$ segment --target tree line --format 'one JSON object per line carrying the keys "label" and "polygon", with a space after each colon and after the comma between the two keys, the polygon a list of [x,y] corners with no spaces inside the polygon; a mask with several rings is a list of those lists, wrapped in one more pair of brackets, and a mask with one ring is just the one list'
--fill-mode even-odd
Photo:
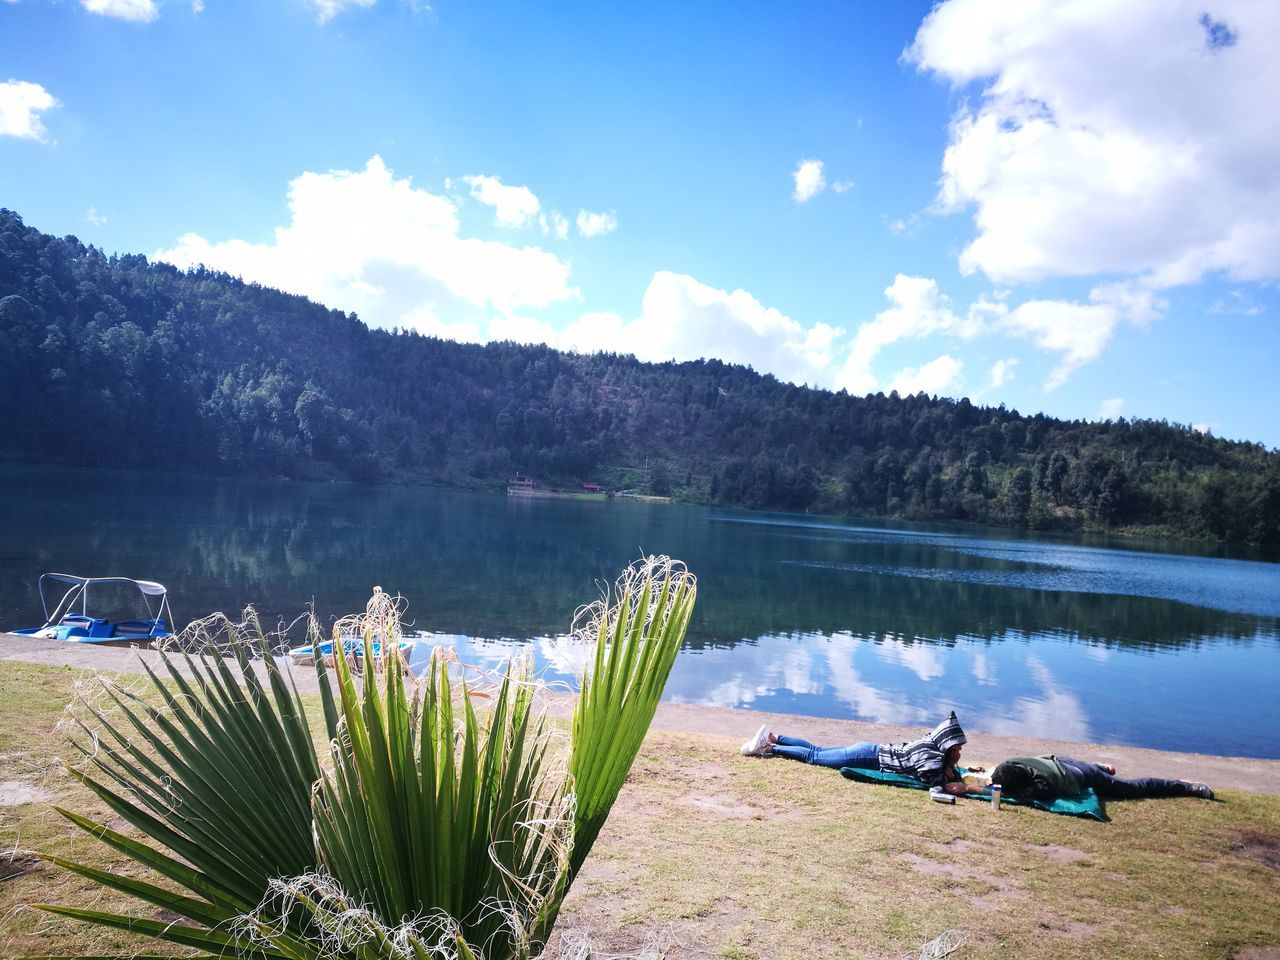
{"label": "tree line", "polygon": [[1032,529],[1113,529],[1280,545],[1280,452],[1156,420],[1068,421],[945,398],[875,394],[863,397],[799,386],[716,360],[654,364],[615,354],[581,355],[508,342],[473,345],[366,327],[356,316],[202,267],[186,271],[136,255],[109,255],[72,237],[55,238],[25,225],[15,212],[0,209],[0,457],[8,461],[287,478],[433,484],[498,489],[518,470],[546,485],[573,488],[584,482],[696,502],[757,508],[1007,525]]}

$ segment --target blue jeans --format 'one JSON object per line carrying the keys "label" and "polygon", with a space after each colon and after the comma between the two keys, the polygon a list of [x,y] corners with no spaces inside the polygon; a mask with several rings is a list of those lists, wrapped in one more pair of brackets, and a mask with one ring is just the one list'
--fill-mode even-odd
{"label": "blue jeans", "polygon": [[1190,785],[1182,781],[1157,778],[1137,778],[1130,780],[1117,778],[1097,764],[1058,755],[1058,760],[1075,774],[1085,789],[1091,787],[1103,798],[1128,799],[1187,796],[1194,795]]}
{"label": "blue jeans", "polygon": [[772,747],[772,754],[811,764],[834,768],[849,767],[875,770],[879,769],[878,753],[879,748],[877,743],[861,742],[841,747],[821,748],[801,739],[788,737],[780,734]]}

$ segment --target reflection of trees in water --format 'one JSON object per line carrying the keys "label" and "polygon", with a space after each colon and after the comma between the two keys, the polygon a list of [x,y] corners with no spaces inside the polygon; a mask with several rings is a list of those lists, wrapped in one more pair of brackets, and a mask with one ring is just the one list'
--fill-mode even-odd
{"label": "reflection of trees in water", "polygon": [[1274,619],[1216,611],[1173,601],[1134,596],[1018,589],[967,582],[805,568],[787,581],[785,603],[740,605],[717,613],[717,639],[694,637],[690,644],[718,645],[725,639],[752,638],[771,633],[848,631],[857,635],[953,644],[958,639],[997,639],[1010,634],[1047,635],[1086,642],[1144,648],[1196,645],[1206,640],[1252,641],[1260,637],[1280,641],[1280,625]]}
{"label": "reflection of trees in water", "polygon": [[314,598],[321,621],[362,609],[374,583],[409,598],[409,617],[419,629],[486,637],[542,635],[565,631],[575,609],[642,552],[662,552],[680,558],[699,576],[702,588],[686,645],[693,648],[724,646],[769,634],[850,632],[856,635],[951,643],[961,637],[984,639],[1018,633],[1142,647],[1194,644],[1205,638],[1244,640],[1277,635],[1277,621],[1148,598],[1028,589],[975,582],[913,578],[866,571],[902,567],[1008,579],[1044,571],[1042,546],[1031,542],[983,556],[925,540],[873,535],[856,539],[751,523],[715,523],[703,509],[573,501],[526,501],[449,491],[57,471],[0,472],[0,521],[30,553],[3,566],[4,606],[30,610],[34,578],[43,568],[155,578],[169,585],[179,619],[255,604],[266,623],[297,617]]}
{"label": "reflection of trees in water", "polygon": [[[117,572],[159,579],[171,586],[178,617],[188,618],[253,603],[267,623],[295,617],[314,597],[322,621],[362,609],[374,583],[410,599],[409,616],[424,628],[461,633],[526,636],[566,630],[576,607],[598,596],[597,582],[608,582],[650,542],[648,510],[633,505],[563,502],[512,504],[502,497],[415,489],[364,488],[348,485],[290,484],[101,474],[94,483],[67,471],[38,471],[52,475],[51,482],[29,484],[0,476],[0,484],[18,487],[0,499],[11,507],[25,500],[23,510],[0,518],[31,553],[2,586],[16,609],[30,610],[34,577],[44,568]],[[598,509],[609,510],[611,522],[584,536],[566,530],[566,522]]]}

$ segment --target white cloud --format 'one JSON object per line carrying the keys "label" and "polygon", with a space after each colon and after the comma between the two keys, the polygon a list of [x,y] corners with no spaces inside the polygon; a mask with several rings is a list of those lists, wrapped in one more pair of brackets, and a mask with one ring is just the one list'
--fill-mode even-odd
{"label": "white cloud", "polygon": [[367,8],[373,6],[378,0],[312,0],[317,10],[317,18],[319,23],[326,23],[338,14],[343,12],[349,8]]}
{"label": "white cloud", "polygon": [[146,23],[154,21],[158,16],[158,8],[153,0],[81,0],[81,5],[86,11],[100,15],[129,21]]}
{"label": "white cloud", "polygon": [[510,341],[527,344],[543,343],[555,344],[558,334],[554,327],[543,321],[531,317],[516,315],[494,316],[489,322],[487,339],[494,341]]}
{"label": "white cloud", "polygon": [[1064,301],[1028,301],[1006,314],[1001,321],[1001,327],[1017,336],[1028,338],[1040,349],[1062,353],[1061,359],[1045,384],[1045,390],[1050,391],[1062,386],[1077,369],[1100,356],[1120,321],[1120,315],[1113,306],[1105,304],[1082,304]]}
{"label": "white cloud", "polygon": [[849,354],[837,379],[837,385],[855,394],[867,393],[876,390],[876,379],[872,372],[872,362],[880,351],[891,344],[904,339],[920,339],[940,333],[953,333],[967,340],[983,331],[982,308],[970,308],[969,314],[963,317],[955,313],[950,307],[948,298],[941,294],[935,280],[899,274],[885,292],[891,306],[857,329]]}
{"label": "white cloud", "polygon": [[1272,50],[1280,28],[1280,4],[1242,0],[1215,0],[1210,18],[1199,0],[1132,0],[1126,3],[1070,2],[1003,3],[998,0],[946,0],[928,14],[905,58],[957,85],[980,83],[980,96],[964,100],[952,123],[936,208],[946,212],[973,208],[977,235],[959,257],[962,271],[982,273],[999,282],[1050,277],[1131,274],[1158,288],[1189,283],[1218,270],[1237,280],[1254,281],[1280,277],[1280,124],[1270,122],[1271,100],[1280,88],[1280,61]]}
{"label": "white cloud", "polygon": [[[943,336],[964,342],[978,337],[1002,335],[1029,340],[1036,348],[1062,355],[1044,385],[1047,391],[1063,386],[1079,368],[1099,358],[1122,321],[1145,325],[1166,305],[1149,290],[1118,282],[1093,289],[1088,303],[1060,300],[1033,300],[1011,307],[1006,301],[981,298],[959,313],[932,279],[899,274],[885,292],[891,306],[857,328],[835,386],[856,394],[874,392],[879,384],[872,365],[882,350],[896,342]],[[961,369],[955,359],[940,357],[920,368],[902,370],[889,387],[904,392],[938,392],[955,385]],[[1011,358],[993,367],[988,390],[1006,383],[1017,360]]]}
{"label": "white cloud", "polygon": [[854,181],[848,180],[850,181],[838,181],[831,184],[832,190],[838,194],[842,194],[854,188],[856,184]]}
{"label": "white cloud", "polygon": [[1210,435],[1214,435],[1214,431],[1218,426],[1219,424],[1203,422],[1201,423],[1196,423],[1191,425],[1191,429],[1198,432]]}
{"label": "white cloud", "polygon": [[1228,291],[1226,299],[1218,299],[1213,302],[1207,311],[1211,314],[1221,314],[1245,316],[1249,317],[1259,315],[1264,312],[1264,307],[1250,296],[1243,291],[1237,289]]}
{"label": "white cloud", "polygon": [[1124,407],[1124,398],[1120,397],[1112,397],[1104,400],[1100,406],[1097,419],[1100,420],[1114,420],[1120,417]]}
{"label": "white cloud", "polygon": [[579,210],[576,219],[576,224],[579,234],[588,238],[612,233],[617,227],[616,215],[612,212],[593,212],[585,210]]}
{"label": "white cloud", "polygon": [[997,389],[1013,378],[1013,369],[1020,361],[1015,358],[1006,358],[998,361],[991,368],[987,385],[984,392]]}
{"label": "white cloud", "polygon": [[[233,239],[216,242],[191,232],[154,257],[185,268],[199,264],[309,297],[328,306],[354,312],[373,326],[400,327],[470,343],[499,339],[545,343],[565,349],[630,353],[647,360],[716,358],[753,367],[793,382],[830,383],[834,359],[843,349],[844,330],[822,323],[807,328],[743,290],[720,290],[681,274],[660,271],[650,280],[639,315],[630,320],[611,312],[585,313],[561,331],[537,312],[579,296],[570,285],[570,265],[545,250],[462,237],[457,207],[462,201],[414,187],[408,179],[397,179],[376,155],[363,170],[302,174],[288,185],[290,218],[266,244]],[[555,210],[546,221],[549,233],[560,229]]]}
{"label": "white cloud", "polygon": [[108,222],[106,217],[98,213],[96,206],[92,206],[86,211],[85,218],[87,222],[94,226],[100,226],[104,225]]}
{"label": "white cloud", "polygon": [[45,142],[46,131],[39,114],[44,111],[60,107],[59,103],[41,84],[11,79],[0,85],[0,135]]}
{"label": "white cloud", "polygon": [[476,175],[459,178],[469,186],[471,196],[480,202],[495,209],[495,221],[504,226],[515,227],[526,227],[540,214],[541,203],[528,187],[504,185],[499,177]]}
{"label": "white cloud", "polygon": [[480,320],[466,320],[453,322],[440,318],[437,313],[435,304],[427,303],[406,311],[395,325],[408,330],[413,330],[421,334],[463,343],[473,343],[482,344],[488,340]]}
{"label": "white cloud", "polygon": [[920,214],[913,213],[908,216],[903,218],[894,218],[886,221],[887,230],[896,235],[909,235],[913,233],[921,218]]}
{"label": "white cloud", "polygon": [[213,242],[193,233],[182,236],[174,248],[157,252],[154,257],[184,267],[200,264],[308,297],[328,306],[356,312],[372,326],[401,326],[431,333],[478,340],[488,317],[495,312],[504,317],[525,309],[540,309],[578,296],[569,284],[570,264],[537,247],[519,247],[461,236],[456,205],[448,198],[413,187],[409,179],[397,179],[376,155],[362,171],[305,172],[289,184],[290,223],[276,229],[272,242],[255,244],[240,240]]}
{"label": "white cloud", "polygon": [[895,390],[902,396],[912,395],[922,392],[929,395],[944,395],[951,388],[959,387],[963,365],[961,360],[944,354],[917,368],[905,368],[897,373],[889,383],[889,391]]}
{"label": "white cloud", "polygon": [[[587,312],[567,325],[552,344],[560,348],[586,354],[597,352],[634,352],[631,343],[643,341],[635,335],[638,322],[630,324],[619,314],[607,311]],[[674,351],[662,356],[663,360],[671,359],[676,355]]]}
{"label": "white cloud", "polygon": [[1089,304],[1067,301],[1027,301],[1006,312],[1001,304],[997,324],[1003,331],[1029,339],[1040,349],[1062,353],[1061,360],[1044,385],[1045,391],[1052,391],[1066,383],[1076,370],[1100,357],[1122,321],[1142,326],[1148,323],[1167,305],[1150,291],[1126,284],[1117,283],[1098,287],[1091,291]]}
{"label": "white cloud", "polygon": [[557,210],[552,210],[549,217],[545,214],[539,214],[539,225],[543,235],[551,235],[560,240],[566,239],[569,232],[570,224],[567,218]]}
{"label": "white cloud", "polygon": [[824,171],[823,161],[810,159],[799,162],[792,175],[794,182],[793,199],[798,203],[805,203],[821,193],[827,187]]}
{"label": "white cloud", "polygon": [[713,357],[729,362],[748,365],[794,383],[828,383],[833,351],[844,330],[821,323],[807,329],[777,309],[764,306],[745,290],[725,291],[701,283],[691,277],[664,271],[654,275],[644,295],[641,315],[629,323],[615,313],[586,314],[566,328],[555,345],[584,352],[611,351],[634,354],[643,361],[688,360]]}

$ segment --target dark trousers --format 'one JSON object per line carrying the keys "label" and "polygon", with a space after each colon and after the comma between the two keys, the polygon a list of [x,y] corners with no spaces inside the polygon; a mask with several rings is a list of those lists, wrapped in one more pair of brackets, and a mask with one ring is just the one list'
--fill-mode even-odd
{"label": "dark trousers", "polygon": [[1189,796],[1193,795],[1190,784],[1182,781],[1157,778],[1137,778],[1128,780],[1115,777],[1098,764],[1058,755],[1058,760],[1075,774],[1084,788],[1092,787],[1103,798],[1130,799]]}

